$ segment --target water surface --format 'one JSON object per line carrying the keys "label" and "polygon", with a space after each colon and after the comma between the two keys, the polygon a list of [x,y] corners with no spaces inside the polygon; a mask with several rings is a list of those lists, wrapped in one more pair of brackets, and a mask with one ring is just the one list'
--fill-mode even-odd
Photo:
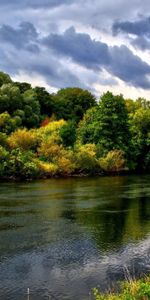
{"label": "water surface", "polygon": [[150,176],[109,177],[97,178],[53,179],[49,180],[23,183],[0,183],[0,300],[27,300],[27,287],[31,290],[30,300],[54,299],[67,300],[80,300],[89,299],[89,293],[92,287],[98,286],[103,289],[113,286],[115,282],[127,276],[137,276],[150,271]]}

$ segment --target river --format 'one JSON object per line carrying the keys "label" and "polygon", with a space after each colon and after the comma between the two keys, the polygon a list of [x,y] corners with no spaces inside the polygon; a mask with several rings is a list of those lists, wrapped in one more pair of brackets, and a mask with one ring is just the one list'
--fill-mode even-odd
{"label": "river", "polygon": [[90,289],[97,286],[102,290],[112,287],[120,280],[126,277],[137,277],[150,271],[150,175],[141,176],[124,176],[93,178],[81,178],[59,179],[41,180],[32,182],[0,183],[0,300],[27,300],[27,289],[30,288],[30,300],[52,299],[57,300],[81,300],[90,299]]}

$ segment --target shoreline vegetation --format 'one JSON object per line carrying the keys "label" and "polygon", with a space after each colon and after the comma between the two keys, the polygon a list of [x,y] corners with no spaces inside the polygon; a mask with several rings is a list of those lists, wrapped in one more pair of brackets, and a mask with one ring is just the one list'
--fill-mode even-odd
{"label": "shoreline vegetation", "polygon": [[29,180],[39,178],[87,176],[97,176],[146,172],[150,172],[150,101],[143,98],[139,98],[134,101],[131,99],[124,99],[123,95],[114,95],[110,92],[105,93],[98,99],[90,92],[77,87],[60,89],[57,93],[50,94],[42,87],[38,87],[32,88],[30,84],[25,82],[13,82],[8,74],[0,72],[0,180]]}
{"label": "shoreline vegetation", "polygon": [[149,300],[150,298],[150,276],[145,276],[144,278],[137,280],[130,279],[121,283],[120,282],[120,287],[119,292],[111,291],[103,294],[96,288],[93,289],[93,295],[95,300]]}

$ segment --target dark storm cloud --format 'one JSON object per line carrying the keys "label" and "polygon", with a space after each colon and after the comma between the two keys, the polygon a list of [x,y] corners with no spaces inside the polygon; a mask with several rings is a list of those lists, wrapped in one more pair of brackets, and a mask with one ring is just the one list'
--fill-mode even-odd
{"label": "dark storm cloud", "polygon": [[14,29],[13,27],[6,25],[2,25],[0,28],[0,41],[3,42],[11,44],[18,49],[24,48],[30,50],[28,51],[36,52],[40,49],[39,48],[37,44],[35,43],[38,36],[37,32],[35,28],[32,23],[26,22],[22,22],[17,29]]}
{"label": "dark storm cloud", "polygon": [[76,33],[74,28],[72,27],[65,31],[66,32],[62,35],[54,34],[49,35],[48,37],[44,39],[43,43],[58,52],[58,54],[59,54],[72,57],[76,62],[85,66],[88,68],[95,69],[100,69],[102,65],[106,64],[105,65],[109,64],[109,55],[108,48],[107,44],[101,42],[97,42],[91,39],[89,35],[88,34],[80,33]]}
{"label": "dark storm cloud", "polygon": [[[29,73],[35,73],[44,77],[49,84],[59,88],[69,86],[78,86],[88,88],[87,83],[90,87],[90,81],[93,85],[93,77],[96,83],[98,83],[97,77],[103,75],[102,71],[107,71],[110,75],[120,79],[129,85],[146,89],[150,89],[150,81],[147,79],[150,74],[150,65],[137,56],[126,46],[110,46],[106,43],[92,39],[90,35],[86,33],[80,33],[76,32],[75,28],[71,27],[62,33],[51,33],[44,36],[35,27],[32,23],[27,22],[23,22],[18,26],[2,25],[0,28],[0,40],[1,44],[0,55],[0,68],[5,71],[11,74],[15,74],[22,70]],[[80,66],[84,67],[84,73],[80,74],[80,71],[75,68],[69,68],[72,62]],[[99,78],[99,83],[103,85],[108,83],[107,78]],[[85,72],[91,72],[88,81],[88,73]],[[94,78],[92,72],[98,75]],[[112,82],[112,77],[108,78]],[[142,38],[140,36],[136,38]],[[114,81],[116,85],[115,78]]]}
{"label": "dark storm cloud", "polygon": [[150,39],[148,39],[145,37],[139,36],[141,37],[139,37],[132,39],[131,38],[131,43],[134,47],[138,49],[139,47],[139,49],[144,51],[145,50],[150,49]]}
{"label": "dark storm cloud", "polygon": [[114,34],[118,34],[120,32],[128,33],[129,34],[133,34],[137,36],[141,36],[146,35],[144,36],[150,37],[150,17],[148,17],[135,21],[127,21],[123,22],[119,21],[114,23],[113,26],[113,30]]}
{"label": "dark storm cloud", "polygon": [[149,89],[150,87],[150,80],[149,82],[146,75],[150,75],[150,65],[149,65],[141,60],[138,56],[134,55],[131,50],[130,50],[125,46],[123,46],[119,47],[115,46],[111,48],[110,47],[111,63],[108,68],[112,74],[119,78],[125,82],[136,87],[140,87],[145,89]]}
{"label": "dark storm cloud", "polygon": [[[78,86],[84,88],[89,88],[84,82],[80,82],[80,79],[71,71],[67,67],[67,65],[63,65],[49,50],[47,51],[40,49],[40,42],[38,46],[40,50],[40,54],[38,51],[34,51],[34,45],[30,44],[26,36],[28,47],[24,44],[19,45],[20,49],[18,51],[18,43],[14,39],[8,40],[13,47],[9,47],[7,43],[7,38],[5,41],[6,43],[3,42],[0,48],[0,70],[6,72],[12,76],[17,75],[21,72],[25,73],[30,74],[32,82],[32,76],[39,75],[43,77],[49,85],[58,88],[66,87],[70,86]],[[33,37],[37,37],[37,34],[31,36]],[[29,49],[30,46],[33,49]]]}
{"label": "dark storm cloud", "polygon": [[[82,84],[75,74],[73,74],[68,70],[55,61],[51,60],[50,63],[46,62],[42,63],[42,64],[38,62],[33,64],[27,68],[31,72],[36,72],[36,73],[44,76],[51,85],[57,87],[57,88],[68,87],[76,87],[74,86],[85,88],[85,86],[83,82]],[[57,63],[57,67],[56,69],[56,65]]]}
{"label": "dark storm cloud", "polygon": [[135,55],[125,46],[117,47],[119,46],[110,47],[105,43],[98,41],[92,40],[88,34],[81,33],[77,33],[74,28],[70,27],[64,34],[52,34],[43,40],[43,43],[48,47],[56,52],[60,55],[70,57],[71,59],[87,68],[90,68],[95,70],[99,69],[100,70],[103,68],[120,79],[127,83],[137,87],[141,87],[146,89],[150,88],[150,83],[147,78],[150,73],[150,66],[146,63],[142,61],[139,57]]}
{"label": "dark storm cloud", "polygon": [[[136,48],[138,48],[142,50],[150,49],[150,17],[146,17],[139,20],[133,21],[125,21],[123,22],[119,21],[114,23],[112,29],[113,29],[113,33],[114,35],[118,35],[119,33],[123,33],[127,35],[130,40],[131,44]],[[133,35],[133,37],[130,36]]]}

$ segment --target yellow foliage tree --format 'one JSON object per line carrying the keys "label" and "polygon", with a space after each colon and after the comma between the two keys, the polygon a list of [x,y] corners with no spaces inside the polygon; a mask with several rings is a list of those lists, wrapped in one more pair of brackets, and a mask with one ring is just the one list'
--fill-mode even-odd
{"label": "yellow foliage tree", "polygon": [[66,121],[62,119],[63,120],[54,121],[50,122],[45,126],[38,129],[39,133],[40,133],[44,136],[45,134],[45,136],[49,136],[52,135],[55,131],[55,133],[59,133],[60,130],[62,126],[63,126],[67,123]]}
{"label": "yellow foliage tree", "polygon": [[8,140],[8,144],[11,149],[20,148],[20,149],[25,151],[28,150],[35,150],[37,147],[38,143],[38,139],[36,134],[34,130],[29,130],[29,131],[26,129],[18,129],[18,130],[14,132],[9,136]]}

